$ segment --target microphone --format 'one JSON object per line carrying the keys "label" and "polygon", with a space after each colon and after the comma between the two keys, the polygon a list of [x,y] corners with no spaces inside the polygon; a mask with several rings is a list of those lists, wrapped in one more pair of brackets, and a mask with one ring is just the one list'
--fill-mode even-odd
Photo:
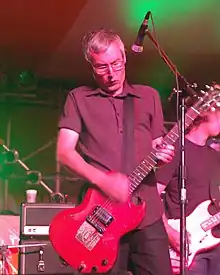
{"label": "microphone", "polygon": [[134,52],[138,53],[143,51],[143,44],[145,35],[148,28],[148,24],[149,18],[151,14],[151,13],[152,12],[148,11],[145,16],[144,20],[141,25],[139,29],[138,34],[134,43],[131,48],[133,52]]}

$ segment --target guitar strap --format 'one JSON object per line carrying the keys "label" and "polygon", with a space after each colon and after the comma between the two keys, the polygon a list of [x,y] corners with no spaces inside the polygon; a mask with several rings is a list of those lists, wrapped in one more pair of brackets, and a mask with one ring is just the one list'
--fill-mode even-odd
{"label": "guitar strap", "polygon": [[[133,96],[128,94],[124,99],[123,104],[123,129],[122,146],[122,150],[121,155],[122,153],[121,162],[121,172],[126,174],[129,175],[132,171],[134,167],[135,163],[134,162],[135,158],[134,153],[135,152],[134,147],[134,100]],[[79,204],[82,200],[88,188],[88,184],[85,183],[81,189],[78,198],[78,202]]]}
{"label": "guitar strap", "polygon": [[133,96],[128,94],[125,98],[123,102],[123,136],[121,164],[121,169],[122,173],[124,173],[128,175],[131,173],[134,168],[135,162],[135,156],[134,151],[135,153],[134,144],[134,100]]}

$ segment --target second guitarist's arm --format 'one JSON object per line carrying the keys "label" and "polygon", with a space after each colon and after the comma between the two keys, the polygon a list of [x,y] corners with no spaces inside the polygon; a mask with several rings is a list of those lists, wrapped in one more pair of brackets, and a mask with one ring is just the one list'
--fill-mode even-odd
{"label": "second guitarist's arm", "polygon": [[[180,233],[169,225],[168,220],[164,212],[162,217],[165,228],[166,229],[169,240],[170,245],[177,251],[179,252],[180,250]],[[159,195],[161,196],[162,192],[164,191],[166,186],[160,183],[157,183],[157,187]]]}

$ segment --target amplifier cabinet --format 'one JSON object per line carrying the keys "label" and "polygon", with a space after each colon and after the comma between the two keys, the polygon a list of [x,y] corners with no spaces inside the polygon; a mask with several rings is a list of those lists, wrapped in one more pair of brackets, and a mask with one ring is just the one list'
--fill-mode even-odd
{"label": "amplifier cabinet", "polygon": [[51,222],[55,215],[64,210],[72,208],[75,206],[73,204],[45,203],[22,203],[21,206],[20,233],[20,243],[21,247],[19,253],[19,257],[18,264],[19,266],[18,271],[19,275],[50,274],[75,274],[74,270],[63,261],[55,251],[52,246],[51,242],[49,240],[49,227]]}
{"label": "amplifier cabinet", "polygon": [[49,235],[49,226],[53,218],[57,214],[62,211],[66,209],[73,208],[74,204],[44,203],[22,203],[21,206],[21,210],[20,231],[20,236],[38,236],[42,235],[47,236]]}
{"label": "amplifier cabinet", "polygon": [[54,250],[49,240],[42,240],[32,239],[30,240],[21,240],[19,245],[25,246],[20,248],[19,259],[19,275],[33,275],[40,274],[44,275],[55,274],[78,274],[60,258]]}

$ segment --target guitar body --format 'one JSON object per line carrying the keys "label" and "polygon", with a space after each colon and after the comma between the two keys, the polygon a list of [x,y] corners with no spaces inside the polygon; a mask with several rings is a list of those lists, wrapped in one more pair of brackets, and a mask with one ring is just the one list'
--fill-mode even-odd
{"label": "guitar body", "polygon": [[[207,200],[198,205],[196,209],[186,218],[186,230],[190,235],[190,241],[188,251],[189,249],[188,258],[188,267],[190,267],[196,254],[200,252],[205,251],[216,246],[220,243],[220,239],[213,236],[211,228],[214,228],[210,225],[211,229],[206,230],[208,225],[209,226],[212,222],[216,220],[214,216],[210,215],[208,211],[208,208],[211,202],[210,200]],[[180,221],[179,219],[174,220],[170,219],[172,220],[168,220],[169,225],[178,231],[179,231]],[[170,252],[171,260],[176,260],[176,261],[180,260],[180,254],[171,248],[170,247]]]}
{"label": "guitar body", "polygon": [[89,189],[86,194],[82,203],[74,208],[62,211],[55,216],[50,226],[49,234],[51,242],[55,250],[64,261],[75,269],[84,273],[96,272],[97,273],[104,273],[111,269],[117,257],[118,251],[119,241],[122,236],[128,232],[134,229],[139,225],[143,218],[145,213],[145,203],[141,203],[136,205],[130,201],[127,203],[118,203],[110,201],[101,193],[94,189]]}

